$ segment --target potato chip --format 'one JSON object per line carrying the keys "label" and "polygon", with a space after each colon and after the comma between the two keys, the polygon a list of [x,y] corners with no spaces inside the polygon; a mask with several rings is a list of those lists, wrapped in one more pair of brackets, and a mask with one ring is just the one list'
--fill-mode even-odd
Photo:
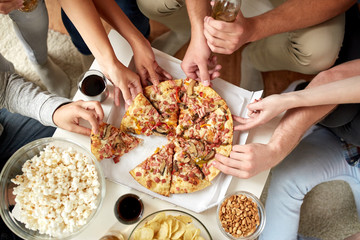
{"label": "potato chip", "polygon": [[190,223],[192,222],[192,218],[189,216],[181,215],[177,215],[179,216],[175,216],[175,218],[181,221],[186,224],[186,223]]}
{"label": "potato chip", "polygon": [[154,236],[154,231],[152,229],[145,227],[144,227],[137,229],[134,233],[134,240],[152,240]]}
{"label": "potato chip", "polygon": [[178,224],[178,229],[174,232],[173,233],[171,238],[174,239],[179,239],[185,232],[186,228],[184,223],[179,221],[177,222]]}
{"label": "potato chip", "polygon": [[154,232],[155,233],[159,231],[160,227],[160,223],[158,222],[150,222],[152,223],[148,223],[144,225],[148,228],[151,228]]}
{"label": "potato chip", "polygon": [[168,237],[168,231],[169,227],[167,223],[166,222],[162,222],[159,230],[156,236],[159,239],[164,239]]}

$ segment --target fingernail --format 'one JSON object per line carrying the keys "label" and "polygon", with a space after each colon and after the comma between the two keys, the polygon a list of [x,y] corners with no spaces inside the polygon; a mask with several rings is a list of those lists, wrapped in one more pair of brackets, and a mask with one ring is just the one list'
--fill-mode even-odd
{"label": "fingernail", "polygon": [[205,86],[209,86],[210,85],[210,81],[208,80],[206,80],[203,82]]}

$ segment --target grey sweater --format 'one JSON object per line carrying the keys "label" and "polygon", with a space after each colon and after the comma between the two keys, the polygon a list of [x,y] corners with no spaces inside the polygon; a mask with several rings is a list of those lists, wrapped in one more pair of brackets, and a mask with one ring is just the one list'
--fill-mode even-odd
{"label": "grey sweater", "polygon": [[[53,121],[52,117],[55,110],[61,105],[65,103],[71,102],[69,99],[57,96],[43,91],[35,84],[27,81],[15,73],[7,72],[0,72],[0,108],[5,108],[9,111],[18,113],[25,116],[33,118],[39,121],[44,125],[49,126],[56,126]],[[0,122],[0,137],[3,131],[3,127]]]}

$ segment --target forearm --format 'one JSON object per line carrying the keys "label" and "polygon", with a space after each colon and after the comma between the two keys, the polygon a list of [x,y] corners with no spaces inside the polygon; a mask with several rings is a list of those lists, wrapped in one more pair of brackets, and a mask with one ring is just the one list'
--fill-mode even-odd
{"label": "forearm", "polygon": [[309,107],[292,109],[286,112],[286,113],[275,130],[269,142],[269,146],[273,149],[273,154],[277,156],[276,160],[270,164],[272,167],[276,165],[284,159],[298,144],[308,129],[315,124],[325,117],[336,105],[325,105],[323,106]]}
{"label": "forearm", "polygon": [[263,14],[253,17],[247,19],[254,30],[250,41],[255,41],[275,34],[292,31],[316,25],[332,18],[344,12],[352,6],[357,1],[353,0],[319,0],[315,1],[311,0],[288,0],[281,5]]}
{"label": "forearm", "polygon": [[360,60],[353,60],[319,73],[310,83],[306,89],[298,91],[281,94],[285,104],[289,109],[299,107],[333,104],[360,103],[360,97],[359,91],[360,87]]}
{"label": "forearm", "polygon": [[65,103],[71,102],[69,99],[63,98],[43,91],[36,85],[30,82],[26,82],[23,78],[16,74],[10,74],[1,72],[0,75],[1,87],[0,106],[8,109],[9,111],[18,113],[25,116],[33,118],[41,122],[42,124],[50,126],[55,126],[53,121],[52,116],[55,110],[60,106]]}
{"label": "forearm", "polygon": [[133,24],[117,4],[114,0],[93,0],[97,10],[102,18],[108,23],[126,39],[133,48],[138,44],[142,44],[143,41],[148,41],[143,36]]}
{"label": "forearm", "polygon": [[211,15],[211,8],[210,1],[208,0],[186,0],[186,5],[189,17],[191,24],[191,33],[192,39],[198,37],[205,38],[203,34],[204,24],[204,20],[205,16],[207,16]]}
{"label": "forearm", "polygon": [[79,32],[94,56],[97,60],[103,69],[105,69],[106,65],[113,65],[113,63],[117,61],[117,59],[109,41],[105,30],[101,21],[98,13],[92,0],[78,0],[74,1],[70,0],[58,0],[61,6],[75,26]]}

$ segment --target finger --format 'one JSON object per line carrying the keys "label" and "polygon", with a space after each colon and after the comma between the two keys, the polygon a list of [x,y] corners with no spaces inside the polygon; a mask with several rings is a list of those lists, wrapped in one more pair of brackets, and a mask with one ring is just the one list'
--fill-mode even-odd
{"label": "finger", "polygon": [[155,70],[159,67],[157,63],[155,62],[154,61],[153,66],[147,68],[148,74],[149,74],[150,82],[154,83],[152,84],[156,86],[159,84],[159,80],[158,75]]}
{"label": "finger", "polygon": [[114,87],[114,98],[115,106],[120,106],[120,100],[122,93],[121,95],[121,91],[119,87]]}
{"label": "finger", "polygon": [[84,110],[79,112],[79,116],[83,119],[89,122],[92,127],[93,132],[98,133],[99,125],[99,124],[96,113],[89,111]]}
{"label": "finger", "polygon": [[157,69],[156,67],[156,72],[161,76],[163,76],[163,79],[161,80],[172,80],[173,78],[171,74],[170,74],[158,65]]}
{"label": "finger", "polygon": [[71,128],[72,130],[70,131],[84,135],[89,136],[91,135],[91,129],[84,127],[80,125],[72,124]]}
{"label": "finger", "polygon": [[104,112],[102,107],[100,103],[100,102],[95,101],[92,101],[88,102],[84,102],[84,105],[82,105],[86,108],[90,108],[94,109],[94,110],[96,113],[97,117],[99,121],[102,121],[104,117]]}
{"label": "finger", "polygon": [[242,124],[244,124],[248,122],[248,119],[247,118],[239,117],[241,116],[232,115],[233,119],[237,122],[238,122]]}
{"label": "finger", "polygon": [[147,79],[148,79],[148,75],[146,70],[144,69],[140,70],[142,71],[138,71],[138,76],[139,74],[141,83],[144,87],[149,85]]}
{"label": "finger", "polygon": [[210,86],[210,76],[208,71],[207,64],[204,64],[202,63],[198,65],[199,69],[199,74],[201,81],[204,86]]}
{"label": "finger", "polygon": [[230,175],[241,178],[248,178],[249,176],[249,174],[245,171],[239,168],[234,168],[229,166],[229,162],[235,161],[237,161],[230,158],[224,156],[220,154],[216,154],[215,157],[216,159],[217,160],[212,162],[212,165],[219,170],[224,173]]}
{"label": "finger", "polygon": [[132,83],[129,86],[129,87],[131,90],[132,101],[139,93],[143,92],[142,91],[142,87],[139,81],[136,81]]}

